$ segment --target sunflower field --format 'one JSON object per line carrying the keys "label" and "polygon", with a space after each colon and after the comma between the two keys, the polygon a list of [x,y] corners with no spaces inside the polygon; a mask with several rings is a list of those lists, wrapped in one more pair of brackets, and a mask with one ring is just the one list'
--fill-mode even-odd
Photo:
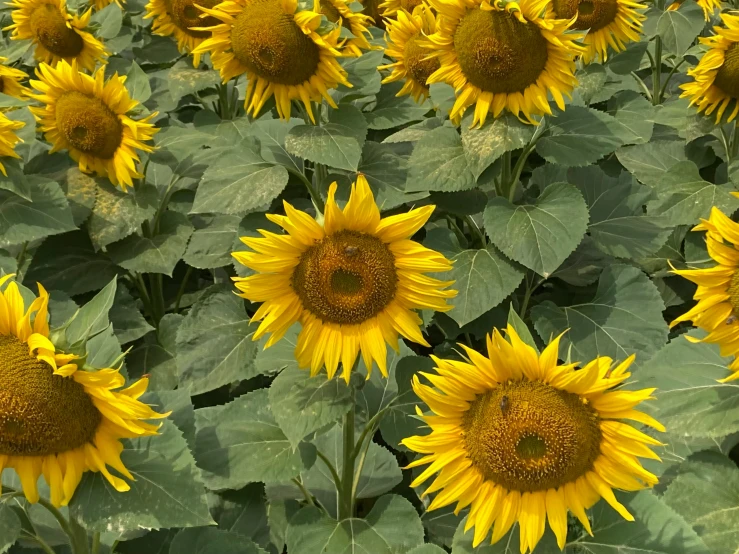
{"label": "sunflower field", "polygon": [[0,554],[739,554],[739,2],[733,0],[231,0],[9,0],[1,6],[0,60]]}

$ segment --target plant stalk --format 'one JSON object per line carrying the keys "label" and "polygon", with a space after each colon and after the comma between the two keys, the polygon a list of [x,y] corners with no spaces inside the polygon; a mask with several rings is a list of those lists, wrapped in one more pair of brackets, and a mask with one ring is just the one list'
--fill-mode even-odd
{"label": "plant stalk", "polygon": [[353,387],[351,390],[351,407],[344,417],[343,436],[343,462],[341,482],[341,489],[339,492],[339,521],[353,517],[354,505],[354,490],[353,483],[354,475],[355,423],[355,395]]}
{"label": "plant stalk", "polygon": [[657,105],[661,103],[661,77],[662,55],[662,40],[660,36],[656,34],[655,39],[655,51],[653,69],[653,81],[652,104]]}

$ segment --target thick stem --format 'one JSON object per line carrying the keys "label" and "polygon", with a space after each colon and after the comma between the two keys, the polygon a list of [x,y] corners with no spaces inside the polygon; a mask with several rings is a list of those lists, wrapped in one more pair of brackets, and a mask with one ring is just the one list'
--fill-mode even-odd
{"label": "thick stem", "polygon": [[664,100],[665,93],[670,81],[679,68],[685,61],[684,57],[680,62],[679,62],[671,69],[664,82],[660,90],[658,103],[660,103]]}
{"label": "thick stem", "polygon": [[339,507],[339,521],[353,517],[354,500],[353,489],[354,467],[355,458],[354,455],[355,443],[354,439],[355,425],[355,413],[354,390],[352,387],[351,392],[351,407],[344,418],[343,435],[343,461]]}
{"label": "thick stem", "polygon": [[287,167],[289,173],[296,176],[302,181],[306,188],[317,210],[322,213],[325,209],[324,204],[322,199],[313,185],[311,181],[301,172],[294,168]]}
{"label": "thick stem", "polygon": [[653,86],[652,101],[653,105],[657,105],[661,103],[661,77],[662,55],[662,40],[660,36],[656,34],[655,39],[655,51],[653,69]]}
{"label": "thick stem", "polygon": [[512,187],[511,178],[512,169],[511,165],[511,152],[509,151],[503,154],[502,159],[501,176],[500,174],[501,184],[501,188],[504,195],[508,197],[510,196],[510,188]]}
{"label": "thick stem", "polygon": [[319,450],[317,450],[317,457],[322,460],[328,469],[331,474],[338,494],[340,494],[342,489],[341,483],[341,479],[336,469],[331,461]]}
{"label": "thick stem", "polygon": [[177,293],[174,306],[174,311],[178,312],[180,307],[180,303],[183,295],[186,288],[187,283],[191,275],[193,270],[192,266],[188,266],[184,277],[181,283]]}
{"label": "thick stem", "polygon": [[91,554],[99,554],[100,550],[101,542],[100,532],[94,532],[92,539]]}
{"label": "thick stem", "polygon": [[291,480],[302,492],[307,503],[312,506],[315,506],[315,504],[312,496],[305,486],[300,478],[293,478]]}

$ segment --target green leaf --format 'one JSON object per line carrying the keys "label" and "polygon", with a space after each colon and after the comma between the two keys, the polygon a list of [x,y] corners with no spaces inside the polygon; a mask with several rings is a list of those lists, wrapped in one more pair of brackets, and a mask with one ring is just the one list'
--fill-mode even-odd
{"label": "green leaf", "polygon": [[671,225],[690,224],[697,223],[700,218],[707,218],[714,206],[726,213],[731,213],[739,207],[739,200],[730,194],[733,187],[718,186],[702,179],[697,166],[692,161],[683,161],[677,163],[664,173],[661,179],[654,187],[658,197],[647,204],[647,211],[650,215],[661,216]]}
{"label": "green leaf", "polygon": [[159,232],[151,238],[133,235],[110,245],[107,249],[112,260],[122,267],[131,271],[142,273],[160,273],[171,276],[176,265],[183,255],[193,228],[186,216],[176,212],[168,211],[162,214],[159,225]]}
{"label": "green leaf", "polygon": [[[134,60],[127,74],[127,78],[125,85],[132,99],[142,103],[146,102],[151,96],[152,92],[150,84],[149,77]],[[118,9],[118,13],[122,13],[122,10]]]}
{"label": "green leaf", "polygon": [[100,25],[95,34],[102,39],[111,39],[117,36],[121,29],[123,18],[123,12],[119,6],[111,4],[101,10],[94,13],[91,18],[91,22]]}
{"label": "green leaf", "polygon": [[730,360],[720,355],[718,346],[707,343],[692,344],[683,336],[678,336],[661,350],[639,370],[639,387],[657,387],[656,400],[644,404],[644,408],[666,426],[669,433],[682,438],[719,438],[739,431],[739,384],[735,381],[724,383],[717,382],[731,375],[727,367]]}
{"label": "green leaf", "polygon": [[669,485],[663,497],[664,502],[682,516],[695,530],[713,554],[734,554],[739,543],[739,469],[731,460],[717,453],[704,453],[679,465],[677,478]]}
{"label": "green leaf", "polygon": [[[364,147],[358,171],[365,175],[375,196],[375,201],[382,210],[388,210],[427,196],[425,192],[406,194],[405,187],[408,170],[408,164],[406,159],[395,153],[390,145],[367,141]],[[339,188],[337,192],[337,199],[348,198],[348,191]]]}
{"label": "green leaf", "polygon": [[74,230],[75,226],[70,208],[64,193],[58,184],[42,177],[32,176],[27,176],[31,201],[26,200],[12,192],[0,189],[0,248],[63,233]]}
{"label": "green leaf", "polygon": [[456,530],[463,518],[462,514],[458,515],[454,515],[454,507],[448,506],[436,510],[424,512],[421,517],[422,522],[428,534],[428,537],[431,542],[451,548]]}
{"label": "green leaf", "polygon": [[116,336],[121,345],[132,342],[142,337],[154,329],[144,318],[138,308],[136,302],[125,287],[118,287],[116,291],[112,309],[109,313],[110,322],[112,323]]}
{"label": "green leaf", "polygon": [[274,165],[263,160],[260,155],[247,148],[239,147],[216,159],[218,160],[205,171],[196,193],[192,213],[202,213],[243,214],[267,205],[283,191],[289,179],[288,171],[281,165]]}
{"label": "green leaf", "polygon": [[118,269],[106,255],[94,251],[88,235],[83,230],[47,238],[37,250],[25,277],[27,283],[41,282],[49,290],[61,290],[72,296],[100,289],[118,274]]}
{"label": "green leaf", "polygon": [[491,119],[480,129],[470,127],[472,115],[468,115],[462,123],[462,142],[465,156],[475,179],[479,178],[483,171],[506,152],[525,147],[533,137],[535,127],[524,123],[511,114],[506,114],[499,118]]}
{"label": "green leaf", "polygon": [[215,86],[221,82],[220,76],[217,71],[193,69],[190,64],[189,60],[182,60],[175,64],[170,70],[168,74],[168,82],[170,95],[176,101],[189,94],[193,94],[206,88]]}
{"label": "green leaf", "polygon": [[68,344],[71,345],[87,339],[103,331],[109,326],[108,313],[113,304],[116,292],[117,284],[116,279],[113,279],[97,294],[87,303],[79,309],[77,311],[66,329],[66,339]]}
{"label": "green leaf", "polygon": [[380,498],[374,505],[365,519],[352,518],[339,522],[327,516],[317,508],[308,506],[300,510],[290,521],[287,533],[287,547],[289,554],[315,554],[321,552],[340,554],[349,554],[353,552],[363,552],[375,554],[405,554],[409,550],[423,543],[423,528],[415,510],[408,500],[396,495],[387,495]]}
{"label": "green leaf", "polygon": [[510,303],[509,309],[507,323],[513,327],[523,342],[534,348],[534,350],[538,352],[539,350],[535,340],[528,326],[521,318],[513,307],[513,303]]}
{"label": "green leaf", "polygon": [[655,107],[641,94],[634,91],[623,91],[615,96],[609,103],[609,112],[621,127],[626,138],[630,133],[631,137],[626,139],[626,143],[643,144],[649,142],[653,133]]}
{"label": "green leaf", "polygon": [[252,340],[253,330],[249,328],[249,321],[242,298],[234,295],[229,285],[215,285],[206,289],[190,310],[179,327],[176,340],[177,362],[180,374],[180,386],[187,387],[192,395],[200,394],[230,383],[250,378],[256,374],[253,362],[256,354],[257,346]]}
{"label": "green leaf", "polygon": [[641,63],[644,57],[649,44],[645,41],[629,43],[625,50],[609,58],[608,63],[608,68],[614,73],[621,75],[629,75],[632,71],[636,71],[641,68]]}
{"label": "green leaf", "polygon": [[20,536],[22,527],[19,518],[11,507],[9,501],[0,505],[0,554],[4,554],[16,541]]}
{"label": "green leaf", "polygon": [[406,188],[406,192],[431,191],[444,191],[449,192],[472,188],[475,184],[475,178],[467,160],[459,133],[454,128],[445,126],[430,131],[418,141],[409,160],[409,172]]}
{"label": "green leaf", "polygon": [[492,241],[504,254],[546,278],[561,265],[570,253],[574,251],[586,232],[588,220],[588,210],[582,195],[574,186],[564,183],[548,185],[533,205],[515,205],[500,196],[491,199],[484,211],[485,228]]}
{"label": "green leaf", "polygon": [[150,375],[149,390],[156,391],[168,391],[174,389],[178,384],[177,364],[174,357],[163,347],[147,337],[144,342],[135,347],[126,357],[126,364],[130,376],[140,377],[146,374]]}
{"label": "green leaf", "polygon": [[97,190],[97,178],[84,174],[76,166],[68,169],[65,173],[62,186],[65,191],[66,195],[75,224],[80,225],[89,217],[96,200]]}
{"label": "green leaf", "polygon": [[334,423],[350,409],[353,405],[349,386],[339,377],[329,380],[323,376],[311,377],[309,370],[285,369],[277,376],[269,388],[269,399],[276,420],[294,448],[307,436],[317,430]]}
{"label": "green leaf", "polygon": [[192,220],[195,226],[195,230],[191,237],[183,259],[188,265],[201,269],[208,269],[221,267],[231,262],[231,250],[234,240],[238,235],[238,227],[241,217],[229,215],[211,216],[197,217]]}
{"label": "green leaf", "polygon": [[262,389],[244,395],[223,406],[210,407],[196,410],[196,421],[197,431],[194,453],[203,474],[203,478],[210,489],[219,490],[228,488],[235,489],[256,481],[271,482],[287,481],[313,465],[316,455],[315,446],[304,442],[295,450],[277,424],[269,406],[267,390]]}
{"label": "green leaf", "polygon": [[266,552],[250,540],[238,534],[214,528],[183,529],[174,537],[169,550],[170,554],[266,554]]}
{"label": "green leaf", "polygon": [[145,528],[155,529],[171,527],[185,527],[210,525],[214,523],[209,514],[203,483],[187,444],[180,431],[172,422],[164,420],[159,435],[131,440],[125,444],[121,457],[123,463],[135,478],[130,491],[123,493],[116,492],[100,473],[86,472],[70,505],[70,513],[89,531],[104,531],[114,529],[120,532]]}
{"label": "green leaf", "polygon": [[408,142],[417,142],[433,130],[441,126],[443,122],[437,118],[429,118],[400,130],[385,138],[382,142],[386,144],[390,144]]}
{"label": "green leaf", "polygon": [[300,324],[294,324],[278,342],[265,350],[264,346],[268,339],[265,335],[260,341],[254,363],[257,374],[271,375],[287,369],[298,369],[298,364],[294,354],[296,347],[298,334],[301,328]]}
{"label": "green leaf", "polygon": [[623,136],[623,130],[619,124],[612,116],[594,109],[576,106],[569,106],[565,112],[558,113],[556,117],[550,120],[548,132],[537,142],[536,151],[549,162],[569,167],[576,167],[588,165],[611,153],[627,141]]}
{"label": "green leaf", "polygon": [[303,163],[301,159],[291,155],[287,150],[285,146],[285,140],[290,130],[296,126],[301,124],[303,120],[293,119],[288,121],[276,120],[262,120],[254,121],[248,128],[248,134],[258,140],[260,145],[260,152],[263,159],[268,162],[282,165],[288,168],[299,172],[303,172]]}
{"label": "green leaf", "polygon": [[636,363],[641,364],[657,352],[666,342],[668,330],[662,315],[664,306],[658,291],[645,274],[633,267],[615,264],[608,267],[602,272],[595,296],[591,302],[564,307],[560,307],[548,300],[532,308],[531,315],[538,333],[545,342],[569,329],[562,339],[562,347],[566,350],[570,344],[573,349],[573,359],[586,363],[598,356],[609,356],[616,360],[623,360],[636,353]]}
{"label": "green leaf", "polygon": [[611,256],[630,259],[642,258],[653,253],[663,245],[671,232],[663,218],[645,216],[643,207],[653,195],[653,191],[648,187],[635,183],[628,173],[623,173],[617,178],[610,177],[598,168],[593,166],[569,171],[570,181],[577,186],[585,198],[590,214],[589,234],[598,248]]}
{"label": "green leaf", "polygon": [[432,544],[426,544],[415,547],[406,554],[445,554],[445,551],[440,547],[436,545]]}
{"label": "green leaf", "polygon": [[100,248],[127,237],[140,229],[142,223],[150,218],[155,214],[158,204],[158,198],[156,188],[150,185],[138,186],[125,193],[105,180],[97,179],[96,198],[88,224],[89,233],[95,247]]}
{"label": "green leaf", "polygon": [[454,307],[447,314],[461,326],[472,321],[499,304],[518,287],[524,275],[524,270],[506,258],[491,244],[484,249],[477,250],[471,249],[458,252],[451,257],[453,269],[439,277],[445,280],[455,280],[454,288],[459,292],[452,303]]}
{"label": "green leaf", "polygon": [[226,491],[218,495],[212,495],[211,510],[221,530],[232,532],[250,539],[266,549],[270,542],[270,534],[264,485],[260,483],[253,483],[237,491]]}
{"label": "green leaf", "polygon": [[600,64],[590,64],[577,70],[575,75],[578,80],[578,86],[575,92],[582,98],[585,104],[591,104],[593,98],[598,92],[602,90],[607,78],[607,72],[604,66]]}
{"label": "green leaf", "polygon": [[638,179],[644,184],[652,186],[659,182],[665,172],[678,163],[687,160],[685,152],[685,143],[681,141],[653,141],[647,144],[621,147],[616,153],[618,160]]}
{"label": "green leaf", "polygon": [[695,39],[703,29],[705,25],[704,17],[701,9],[681,9],[679,10],[667,10],[663,12],[658,21],[657,26],[657,32],[662,39],[663,48],[665,53],[674,55],[679,59],[684,55]]}
{"label": "green leaf", "polygon": [[382,86],[376,97],[376,103],[370,112],[366,112],[365,116],[369,129],[384,130],[402,126],[412,122],[422,120],[431,106],[417,105],[409,95],[400,97],[396,96],[404,84],[396,82]]}
{"label": "green leaf", "polygon": [[341,104],[339,108],[328,112],[328,122],[320,126],[312,125],[299,125],[292,128],[285,139],[286,150],[295,156],[336,168],[351,171],[356,171],[360,160],[362,149],[367,133],[367,124],[364,117],[357,107],[347,104]]}

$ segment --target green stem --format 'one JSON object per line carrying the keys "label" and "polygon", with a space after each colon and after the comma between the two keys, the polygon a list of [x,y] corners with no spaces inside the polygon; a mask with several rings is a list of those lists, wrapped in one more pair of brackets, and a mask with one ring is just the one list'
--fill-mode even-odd
{"label": "green stem", "polygon": [[655,51],[653,69],[653,83],[652,104],[657,105],[661,103],[661,77],[662,55],[662,40],[660,36],[656,34],[655,39]]}
{"label": "green stem", "polygon": [[652,94],[649,90],[645,82],[632,70],[630,73],[644,93],[647,98],[651,103],[652,100]]}
{"label": "green stem", "polygon": [[319,450],[317,450],[317,457],[322,460],[328,469],[332,476],[335,486],[337,490],[337,494],[341,494],[340,493],[342,489],[341,484],[341,479],[336,469],[330,460]]}
{"label": "green stem", "polygon": [[512,203],[515,197],[516,188],[528,158],[534,150],[538,141],[547,129],[547,120],[543,119],[540,123],[531,139],[522,152],[513,168],[510,178],[511,182],[508,186],[507,193],[508,200]]}
{"label": "green stem", "polygon": [[502,157],[501,180],[501,187],[502,191],[507,197],[510,196],[511,178],[512,169],[511,164],[511,152],[509,151],[504,153]]}
{"label": "green stem", "polygon": [[355,460],[354,455],[355,444],[354,440],[355,424],[355,413],[354,390],[352,387],[351,392],[351,407],[344,418],[343,435],[343,462],[341,484],[341,488],[339,498],[339,521],[353,517],[354,502],[353,493],[354,465]]}
{"label": "green stem", "polygon": [[291,481],[300,489],[304,496],[307,503],[312,506],[315,506],[315,504],[312,496],[303,483],[301,479],[297,478],[292,478]]}
{"label": "green stem", "polygon": [[444,215],[448,223],[449,228],[453,231],[461,246],[466,243],[466,238],[463,232],[458,225],[454,219],[454,218],[447,214]]}
{"label": "green stem", "polygon": [[21,249],[16,259],[17,263],[17,281],[20,282],[22,281],[21,271],[22,273],[22,267],[25,262],[26,254],[27,253],[28,241],[25,241],[22,245]]}
{"label": "green stem", "polygon": [[524,320],[530,299],[533,291],[532,282],[529,281],[528,274],[525,279],[526,283],[526,289],[522,303],[519,310],[519,317]]}
{"label": "green stem", "polygon": [[465,221],[470,230],[477,238],[480,242],[482,248],[486,248],[486,239],[484,234],[474,221],[471,216],[467,215],[465,217]]}
{"label": "green stem", "polygon": [[159,323],[163,316],[165,311],[161,278],[161,275],[155,274],[148,274],[149,285],[151,304],[153,311],[152,316],[155,326],[158,327]]}
{"label": "green stem", "polygon": [[738,128],[739,124],[739,120],[735,120],[730,141],[730,156],[729,161],[735,159],[738,153],[739,147],[739,130]]}
{"label": "green stem", "polygon": [[289,173],[296,176],[302,181],[306,188],[317,210],[323,213],[324,209],[325,209],[323,201],[311,182],[303,173],[294,168],[287,167]]}
{"label": "green stem", "polygon": [[662,86],[659,95],[659,104],[663,101],[667,87],[670,81],[673,76],[677,71],[681,65],[685,62],[684,58],[679,62],[671,69]]}
{"label": "green stem", "polygon": [[187,283],[191,275],[193,270],[192,266],[188,266],[185,275],[182,281],[178,290],[177,295],[175,300],[174,311],[178,312],[180,307],[180,303],[183,295],[186,288]]}
{"label": "green stem", "polygon": [[100,538],[100,532],[94,532],[93,535],[92,539],[91,554],[99,554],[100,550],[101,541]]}
{"label": "green stem", "polygon": [[37,535],[28,532],[24,530],[21,530],[24,534],[23,538],[30,541],[34,542],[47,554],[56,554],[50,545],[41,537]]}

